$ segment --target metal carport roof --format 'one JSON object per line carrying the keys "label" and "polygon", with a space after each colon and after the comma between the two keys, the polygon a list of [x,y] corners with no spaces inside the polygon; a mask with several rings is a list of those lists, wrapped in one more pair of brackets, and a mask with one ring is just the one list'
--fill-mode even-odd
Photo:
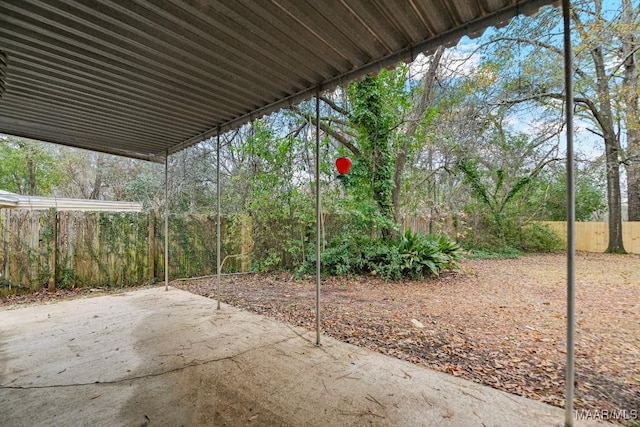
{"label": "metal carport roof", "polygon": [[464,35],[478,35],[489,26],[501,25],[520,13],[530,14],[553,0],[139,0],[0,0],[0,132],[24,137],[139,158],[158,159],[258,117],[313,96],[318,88],[322,91],[401,61],[408,61],[437,46],[454,44]]}
{"label": "metal carport roof", "polygon": [[[409,61],[437,46],[455,44],[463,35],[477,36],[490,26],[499,26],[519,14],[529,14],[558,0],[0,0],[0,132],[30,138],[143,159],[164,161],[166,156],[261,116],[314,96],[320,90],[325,90],[401,61]],[[567,280],[567,348],[565,426],[573,425],[575,292],[575,200],[573,180],[573,99],[569,17],[569,0],[563,0],[566,92],[568,193]],[[316,258],[316,317],[317,345],[320,338],[320,260]],[[218,176],[217,239],[218,287],[220,282],[220,181]],[[316,186],[316,253],[320,254],[320,189]],[[319,137],[316,132],[316,177],[318,181]],[[168,250],[165,250],[165,287],[168,282]],[[167,236],[168,216],[165,208],[165,248]],[[220,161],[218,139],[217,174]]]}

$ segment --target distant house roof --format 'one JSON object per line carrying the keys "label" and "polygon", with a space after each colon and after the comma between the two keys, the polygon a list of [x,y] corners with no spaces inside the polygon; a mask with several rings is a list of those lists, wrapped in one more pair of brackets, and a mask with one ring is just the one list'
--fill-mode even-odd
{"label": "distant house roof", "polygon": [[20,195],[2,190],[0,190],[0,208],[24,209],[39,210],[53,208],[60,210],[93,211],[139,212],[144,208],[141,203],[134,202],[114,201],[79,199],[51,197],[41,197]]}

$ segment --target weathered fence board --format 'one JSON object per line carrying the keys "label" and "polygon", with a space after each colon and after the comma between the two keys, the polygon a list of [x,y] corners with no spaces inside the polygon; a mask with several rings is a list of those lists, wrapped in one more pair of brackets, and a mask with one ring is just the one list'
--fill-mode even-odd
{"label": "weathered fence board", "polygon": [[439,217],[431,218],[427,216],[420,216],[416,217],[408,216],[401,219],[401,232],[405,233],[408,229],[415,233],[430,234],[444,234],[450,236],[455,236],[456,232],[456,227],[453,218],[441,218]]}
{"label": "weathered fence board", "polygon": [[[149,213],[119,212],[93,212],[42,210],[16,210],[0,209],[0,293],[4,294],[23,289],[37,290],[43,287],[118,286],[129,286],[142,284],[164,277],[164,227],[160,225],[162,220]],[[216,273],[216,219],[200,215],[171,215],[169,225],[169,278],[202,276]],[[222,245],[222,260],[229,254],[230,258],[225,264],[225,269],[245,271],[249,268],[251,246],[250,222],[245,219],[239,222],[240,226],[228,230],[239,237],[225,238],[225,218],[222,224],[222,239],[228,243]]]}
{"label": "weathered fence board", "polygon": [[[607,249],[608,243],[608,222],[576,222],[576,250],[588,252],[603,252]],[[623,243],[627,252],[634,253],[640,253],[640,222],[622,222],[623,239]],[[567,222],[543,222],[546,224],[562,238],[566,241],[567,229]]]}

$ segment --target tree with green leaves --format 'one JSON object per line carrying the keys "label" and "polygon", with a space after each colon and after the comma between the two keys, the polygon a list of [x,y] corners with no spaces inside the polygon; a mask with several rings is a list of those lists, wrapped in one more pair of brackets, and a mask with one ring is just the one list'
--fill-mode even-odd
{"label": "tree with green leaves", "polygon": [[[576,168],[575,191],[575,215],[577,221],[590,221],[599,219],[606,210],[606,187],[601,165],[596,162],[578,162]],[[540,210],[536,215],[536,219],[548,221],[565,221],[567,217],[567,205],[566,201],[567,183],[566,168],[561,164],[555,164],[540,174],[540,178],[535,186],[530,189],[531,198],[535,205],[540,206]]]}
{"label": "tree with green leaves", "polygon": [[[606,170],[609,241],[607,252],[625,253],[622,238],[621,164],[627,166],[629,213],[631,218],[636,218],[638,183],[637,165],[639,149],[638,134],[638,108],[637,69],[634,62],[638,51],[635,36],[640,32],[639,9],[628,0],[623,0],[619,3],[586,0],[573,2],[571,13],[573,24],[573,40],[576,117],[592,125],[587,129],[603,141],[606,164]],[[514,62],[518,65],[510,68],[512,74],[503,76],[502,82],[505,89],[504,103],[536,103],[540,108],[557,109],[563,108],[564,88],[561,67],[556,67],[563,59],[562,40],[557,30],[561,22],[560,12],[554,8],[548,8],[530,20],[522,19],[514,21],[507,31],[498,33],[493,41],[498,62]],[[622,137],[621,127],[626,129],[626,142]]]}
{"label": "tree with green leaves", "polygon": [[[320,126],[327,135],[336,155],[348,155],[354,158],[354,167],[344,184],[361,208],[368,212],[367,217],[379,219],[371,222],[371,232],[378,230],[383,238],[390,238],[396,234],[402,214],[402,193],[405,187],[406,172],[423,142],[419,139],[427,117],[434,102],[434,87],[438,77],[438,72],[445,48],[439,47],[431,56],[424,58],[427,70],[419,76],[413,75],[408,64],[399,64],[394,70],[383,70],[375,76],[368,76],[344,89],[325,94],[321,98],[325,107]],[[309,123],[313,124],[315,115],[303,108],[293,109]],[[371,206],[368,201],[372,202],[375,212],[370,211]]]}
{"label": "tree with green leaves", "polygon": [[304,160],[309,140],[299,137],[299,127],[295,127],[291,132],[281,132],[281,125],[288,126],[286,114],[281,113],[268,120],[257,120],[247,126],[232,139],[222,152],[224,172],[222,178],[225,215],[247,215],[251,222],[255,267],[261,270],[280,268],[291,268],[302,262],[311,236],[309,224],[313,223],[313,199],[308,174],[309,164]]}
{"label": "tree with green leaves", "polygon": [[[492,234],[498,238],[498,244],[504,247],[508,244],[507,237],[516,228],[525,224],[526,220],[519,218],[518,210],[507,209],[519,199],[524,199],[524,204],[530,220],[530,210],[527,205],[528,194],[523,194],[534,182],[547,166],[561,159],[554,155],[557,151],[557,144],[547,144],[549,138],[542,138],[536,143],[527,134],[515,134],[505,129],[501,120],[493,122],[495,127],[487,129],[486,135],[490,140],[480,144],[486,148],[480,151],[486,154],[482,157],[469,150],[460,153],[457,166],[464,178],[464,182],[469,185],[472,195],[489,214]],[[489,149],[495,153],[488,157]]]}
{"label": "tree with green leaves", "polygon": [[47,144],[20,138],[0,135],[0,189],[20,194],[34,196],[52,196],[55,187],[61,183],[64,177],[55,155]]}
{"label": "tree with green leaves", "polygon": [[[372,195],[382,216],[390,221],[394,219],[393,193],[394,159],[391,152],[391,128],[393,124],[394,118],[384,98],[382,77],[374,77],[368,76],[361,81],[351,85],[349,91],[352,107],[350,118],[358,133],[357,143],[360,148],[358,152],[367,154],[360,157],[364,160],[371,182],[371,189]],[[383,238],[391,238],[392,231],[390,227],[386,227],[381,230]]]}

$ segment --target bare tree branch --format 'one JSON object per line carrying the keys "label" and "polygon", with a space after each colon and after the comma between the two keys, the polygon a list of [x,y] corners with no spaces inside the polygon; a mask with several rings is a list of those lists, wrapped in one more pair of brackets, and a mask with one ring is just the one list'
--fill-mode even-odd
{"label": "bare tree branch", "polygon": [[431,104],[433,89],[437,76],[437,71],[440,65],[442,57],[444,53],[444,46],[439,46],[432,56],[428,70],[424,77],[423,90],[421,95],[410,114],[406,131],[407,141],[402,144],[399,150],[395,161],[394,180],[394,186],[392,190],[392,198],[396,214],[396,221],[399,220],[399,205],[402,175],[408,158],[409,150],[409,140],[413,139],[427,108]]}
{"label": "bare tree branch", "polygon": [[[493,43],[502,41],[506,41],[527,44],[545,49],[555,53],[560,56],[564,56],[564,51],[561,49],[548,43],[538,40],[526,38],[512,37],[501,37],[493,40]],[[577,68],[574,63],[574,72],[584,79],[590,80],[586,73],[579,68]]]}
{"label": "bare tree branch", "polygon": [[332,100],[324,96],[320,96],[320,99],[323,101],[333,109],[343,115],[347,117],[351,116],[350,115],[350,112],[344,108],[338,105]]}
{"label": "bare tree branch", "polygon": [[[345,136],[338,132],[333,128],[326,123],[321,120],[319,125],[322,130],[329,135],[335,139],[353,153],[355,157],[362,158],[362,154],[359,149],[348,140]],[[310,113],[304,112],[297,107],[291,107],[291,111],[295,112],[306,120],[308,124],[315,125],[316,121],[314,116]]]}

